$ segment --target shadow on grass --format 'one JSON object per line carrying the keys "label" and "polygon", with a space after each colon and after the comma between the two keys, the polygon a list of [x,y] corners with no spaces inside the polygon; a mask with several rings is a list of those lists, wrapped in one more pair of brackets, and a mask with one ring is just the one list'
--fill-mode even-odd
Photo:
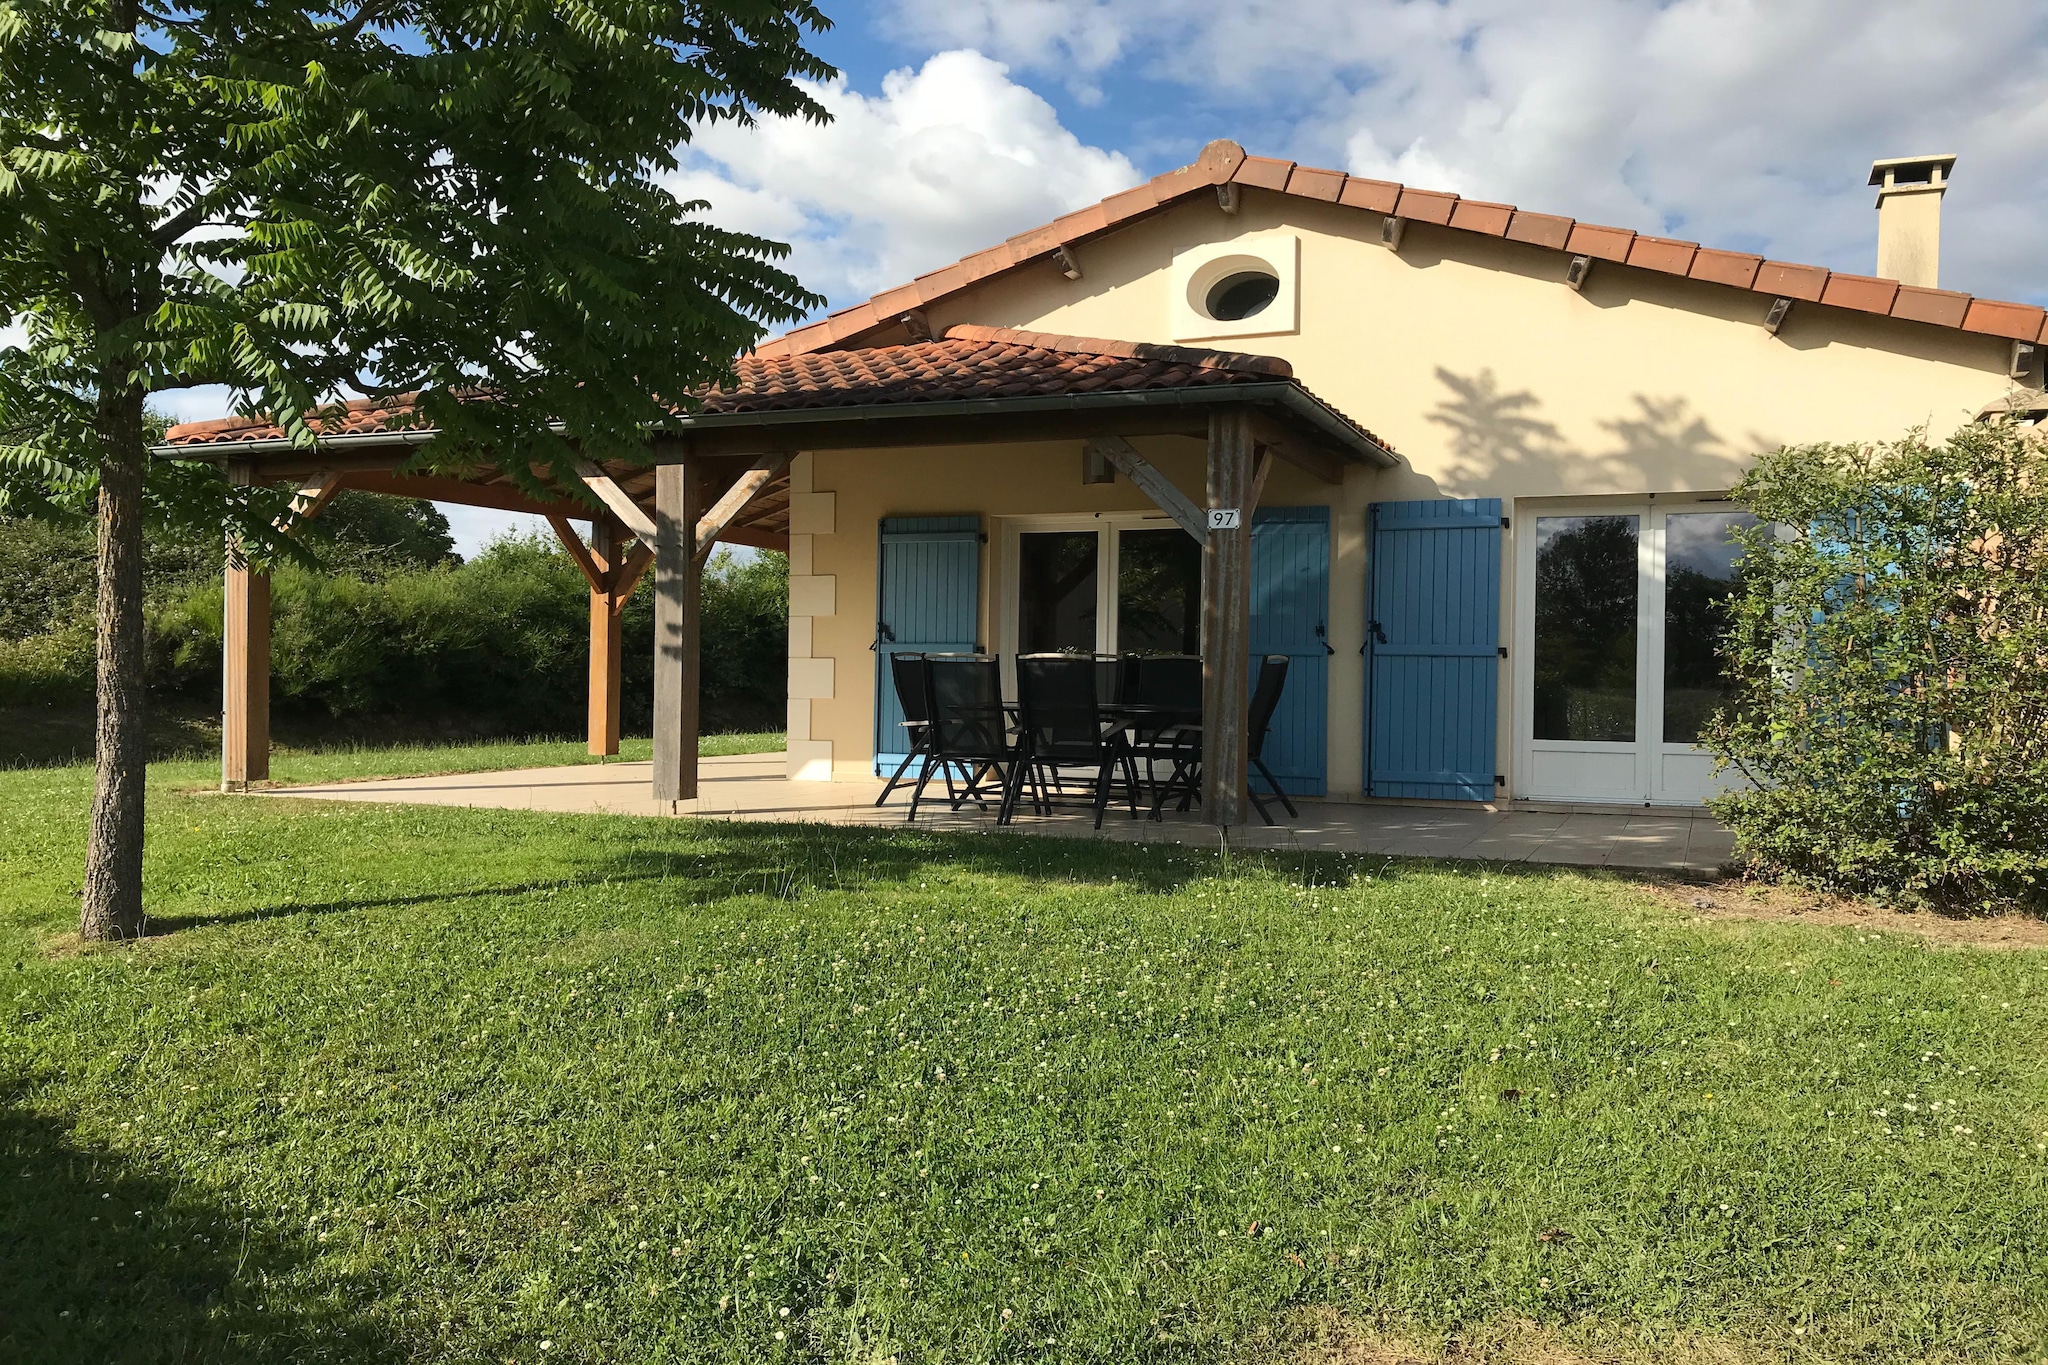
{"label": "shadow on grass", "polygon": [[[209,912],[151,916],[152,937],[271,920],[560,894],[629,885],[656,885],[665,906],[687,907],[752,896],[786,901],[821,892],[868,893],[916,889],[952,877],[1014,878],[1041,883],[1054,895],[1061,886],[1110,887],[1137,894],[1173,895],[1195,881],[1220,877],[1278,878],[1335,887],[1368,877],[1384,882],[1448,872],[1540,879],[1572,874],[1575,869],[1450,862],[1374,855],[1272,850],[1222,852],[1200,847],[1052,838],[1026,834],[712,821],[624,822],[592,816],[566,819],[604,821],[607,837],[570,852],[562,875],[423,891],[390,888],[326,901],[275,902]],[[451,856],[465,836],[450,830]]]}
{"label": "shadow on grass", "polygon": [[349,1299],[303,1283],[311,1249],[263,1220],[214,1205],[182,1183],[174,1185],[118,1155],[77,1146],[56,1122],[26,1111],[18,1084],[0,1094],[0,1359],[53,1365],[166,1362],[386,1361],[410,1355],[358,1312],[357,1305],[372,1297],[367,1285]]}

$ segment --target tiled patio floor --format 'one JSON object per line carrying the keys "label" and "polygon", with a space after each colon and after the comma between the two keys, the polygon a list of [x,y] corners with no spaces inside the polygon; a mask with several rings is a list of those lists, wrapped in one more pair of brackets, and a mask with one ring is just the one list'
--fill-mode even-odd
{"label": "tiled patio floor", "polygon": [[[1712,876],[1732,857],[1732,835],[1704,812],[1658,811],[1598,813],[1297,801],[1302,815],[1269,828],[1256,824],[1231,830],[1231,846],[1615,867]],[[650,764],[619,763],[365,781],[269,790],[271,797],[443,805],[650,816],[675,814],[757,821],[801,821],[873,825],[903,822],[903,792],[880,810],[874,804],[880,781],[788,782],[780,753],[702,759],[699,799],[671,806],[649,798]],[[1050,817],[1020,816],[1013,826],[1018,832],[1213,845],[1218,833],[1192,816],[1173,816],[1158,824],[1113,810],[1098,835],[1085,811],[1062,811]],[[945,829],[993,829],[994,811],[946,812],[943,805],[920,808],[918,826]]]}

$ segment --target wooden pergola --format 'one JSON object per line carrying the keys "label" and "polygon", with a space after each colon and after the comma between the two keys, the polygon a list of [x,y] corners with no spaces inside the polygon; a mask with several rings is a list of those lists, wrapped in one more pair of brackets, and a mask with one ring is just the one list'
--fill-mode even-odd
{"label": "wooden pergola", "polygon": [[[995,349],[979,328],[950,371],[924,345],[743,363],[738,399],[676,417],[650,434],[644,462],[582,465],[580,490],[556,486],[537,499],[489,464],[456,474],[413,473],[432,431],[381,428],[321,432],[311,450],[255,423],[211,423],[173,429],[163,457],[222,461],[236,481],[289,484],[310,513],[343,488],[546,516],[588,581],[590,622],[589,748],[594,755],[618,752],[622,606],[651,566],[655,599],[653,797],[673,803],[697,796],[701,571],[719,542],[788,550],[788,465],[796,453],[1076,441],[1090,461],[1115,468],[1202,545],[1202,636],[1205,661],[1203,799],[1210,823],[1236,825],[1245,811],[1251,517],[1275,459],[1290,462],[1324,482],[1341,483],[1347,464],[1392,467],[1396,458],[1378,439],[1301,387],[1278,360],[1003,332]],[[265,575],[229,564],[225,623],[223,785],[240,790],[269,775],[269,586]],[[1199,504],[1144,458],[1130,437],[1197,438],[1205,443],[1205,496]],[[1088,374],[1136,373],[1117,387],[1071,382],[1077,356],[1104,362]],[[1022,391],[986,397],[989,374]],[[586,539],[570,523],[582,518],[593,524]],[[910,356],[917,383],[902,381]],[[767,374],[749,383],[748,364]]]}

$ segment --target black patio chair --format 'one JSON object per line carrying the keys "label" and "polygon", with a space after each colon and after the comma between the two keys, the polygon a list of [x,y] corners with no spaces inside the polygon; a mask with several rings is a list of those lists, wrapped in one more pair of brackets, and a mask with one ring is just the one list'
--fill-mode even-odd
{"label": "black patio chair", "polygon": [[[1275,822],[1250,777],[1253,773],[1264,780],[1291,818],[1299,818],[1297,809],[1263,759],[1263,746],[1284,689],[1291,660],[1287,655],[1264,656],[1248,708],[1246,733],[1248,767],[1247,793],[1262,820],[1271,827]],[[1162,738],[1175,765],[1171,775],[1155,796],[1151,817],[1161,819],[1166,802],[1179,795],[1179,809],[1185,811],[1199,797],[1202,735],[1200,726],[1183,726]]]}
{"label": "black patio chair", "polygon": [[1202,716],[1203,686],[1202,660],[1197,656],[1183,655],[1127,656],[1118,700],[1132,708],[1128,714],[1130,741],[1133,759],[1145,765],[1146,784],[1156,796],[1160,787],[1158,764],[1177,764],[1185,755],[1179,732],[1189,727],[1199,728]]}
{"label": "black patio chair", "polygon": [[1039,800],[1033,804],[1044,810],[1064,789],[1058,777],[1061,768],[1079,768],[1093,771],[1090,796],[1097,829],[1101,827],[1113,784],[1121,772],[1134,819],[1139,815],[1135,777],[1122,721],[1105,717],[1098,683],[1103,670],[1097,660],[1089,655],[1035,654],[1020,656],[1016,663],[1022,751],[1021,761],[1012,771],[1005,819],[1013,815],[1026,775],[1036,780]]}
{"label": "black patio chair", "polygon": [[891,678],[904,718],[902,723],[909,750],[874,803],[878,807],[884,805],[896,788],[906,784],[906,775],[911,765],[922,758],[925,762],[918,775],[921,779],[930,769],[930,706],[928,673],[922,653],[901,652],[890,655]]}
{"label": "black patio chair", "polygon": [[[1262,777],[1291,818],[1299,818],[1298,811],[1263,759],[1263,745],[1285,686],[1291,660],[1287,655],[1269,655],[1264,657],[1250,705],[1247,726],[1247,754],[1249,767]],[[1274,822],[1252,783],[1247,781],[1247,792],[1263,820],[1270,827]]]}
{"label": "black patio chair", "polygon": [[[935,771],[946,773],[949,806],[956,811],[969,800],[986,809],[989,802],[996,801],[999,812],[1006,812],[1013,774],[1019,765],[1020,746],[1013,736],[1002,702],[1000,664],[994,657],[974,655],[926,655],[922,657],[930,715],[927,761],[913,792],[907,820],[912,822],[926,787]],[[957,790],[952,783],[956,773],[963,781]]]}

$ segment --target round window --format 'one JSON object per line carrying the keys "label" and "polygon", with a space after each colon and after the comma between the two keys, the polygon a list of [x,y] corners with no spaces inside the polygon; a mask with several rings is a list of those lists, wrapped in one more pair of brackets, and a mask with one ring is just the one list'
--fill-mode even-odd
{"label": "round window", "polygon": [[1209,289],[1204,306],[1212,319],[1225,322],[1242,320],[1262,312],[1277,296],[1280,282],[1276,276],[1265,271],[1241,271],[1227,275]]}

